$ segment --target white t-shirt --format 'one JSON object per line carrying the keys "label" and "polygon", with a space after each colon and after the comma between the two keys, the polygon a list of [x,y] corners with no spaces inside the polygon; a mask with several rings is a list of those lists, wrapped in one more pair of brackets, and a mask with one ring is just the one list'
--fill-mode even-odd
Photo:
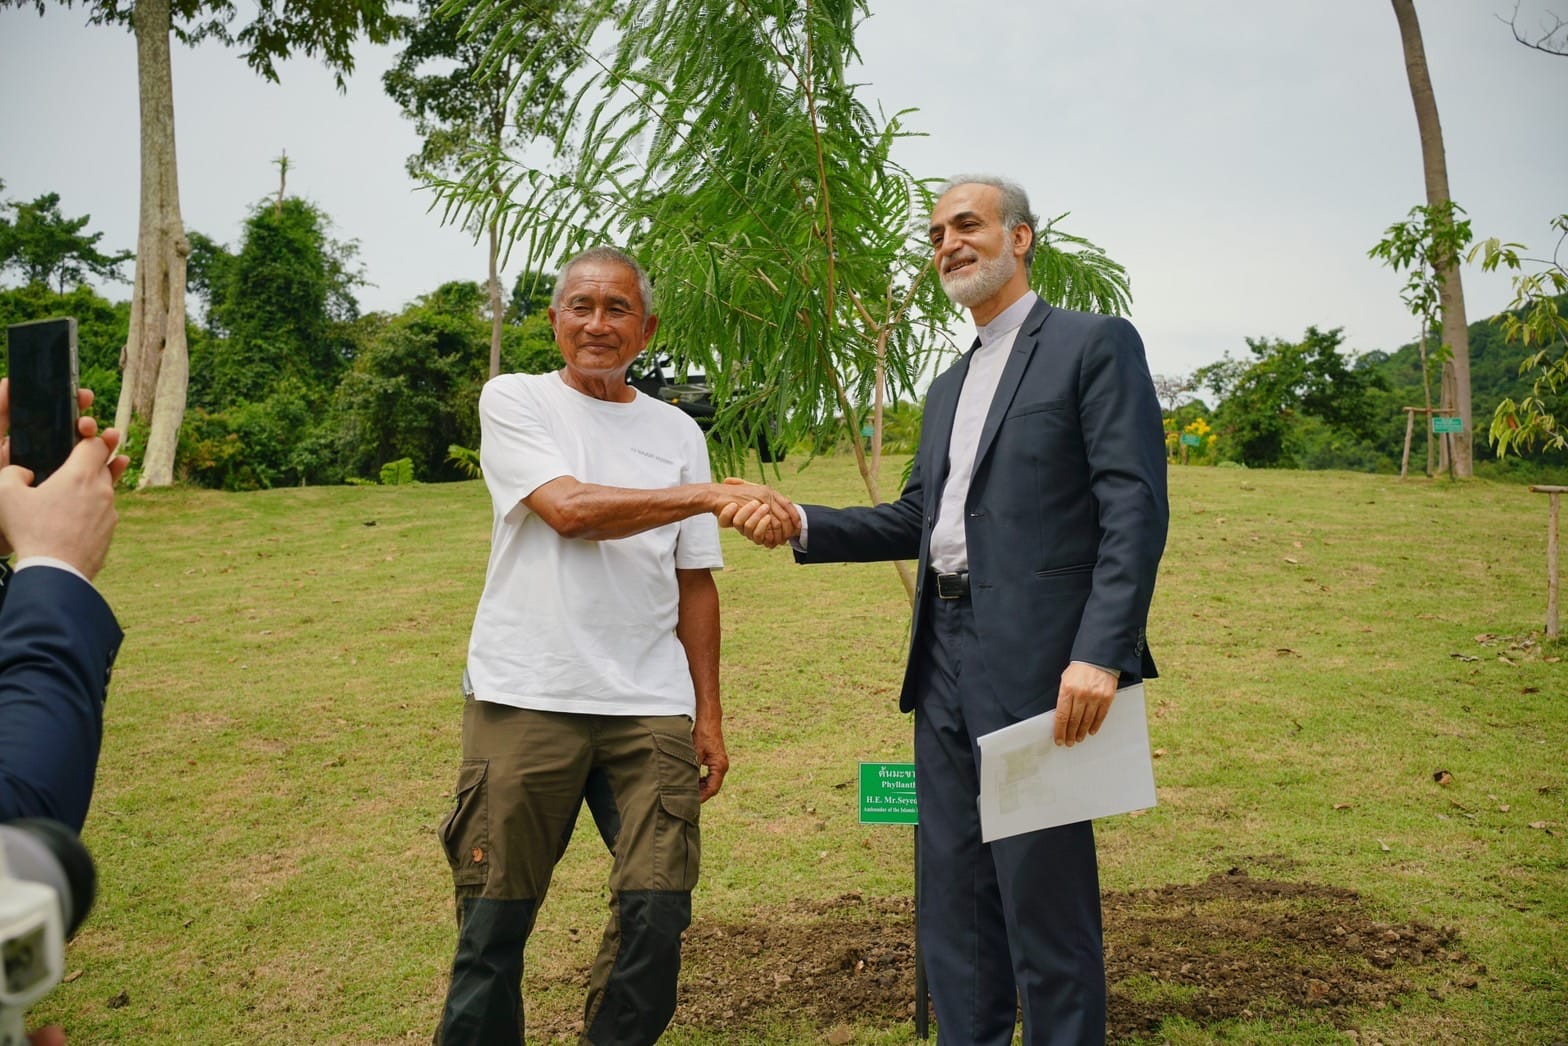
{"label": "white t-shirt", "polygon": [[541,375],[505,374],[487,382],[480,396],[481,463],[494,508],[492,549],[468,651],[468,681],[477,699],[533,709],[612,715],[695,715],[695,698],[685,653],[675,634],[678,617],[677,570],[722,567],[716,517],[706,513],[624,538],[600,541],[563,538],[521,501],[549,480],[568,475],[584,483],[651,489],[712,480],[705,439],[695,422],[676,407],[640,393],[629,403],[604,402],[575,391],[556,373]]}

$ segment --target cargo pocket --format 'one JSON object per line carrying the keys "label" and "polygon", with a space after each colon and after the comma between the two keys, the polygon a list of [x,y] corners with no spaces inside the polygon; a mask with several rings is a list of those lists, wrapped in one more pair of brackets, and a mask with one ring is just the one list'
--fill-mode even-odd
{"label": "cargo pocket", "polygon": [[455,886],[485,885],[490,863],[487,781],[488,759],[463,759],[459,770],[454,807],[440,825],[438,833],[452,871]]}
{"label": "cargo pocket", "polygon": [[660,817],[656,830],[656,857],[658,877],[669,882],[669,889],[690,892],[698,881],[700,860],[699,800],[699,767],[695,748],[689,737],[664,734],[656,731],[653,736],[657,751]]}

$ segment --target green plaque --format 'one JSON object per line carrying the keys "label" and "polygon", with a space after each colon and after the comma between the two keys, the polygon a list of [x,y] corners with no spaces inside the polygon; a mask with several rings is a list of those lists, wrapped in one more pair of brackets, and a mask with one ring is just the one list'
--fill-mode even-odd
{"label": "green plaque", "polygon": [[915,768],[913,763],[861,762],[860,766],[859,819],[862,824],[918,824],[915,784]]}
{"label": "green plaque", "polygon": [[1432,421],[1432,430],[1434,434],[1458,434],[1464,431],[1462,418],[1455,416],[1433,416]]}
{"label": "green plaque", "polygon": [[1198,434],[1183,433],[1180,437],[1180,444],[1191,447],[1196,447],[1201,445],[1201,438]]}

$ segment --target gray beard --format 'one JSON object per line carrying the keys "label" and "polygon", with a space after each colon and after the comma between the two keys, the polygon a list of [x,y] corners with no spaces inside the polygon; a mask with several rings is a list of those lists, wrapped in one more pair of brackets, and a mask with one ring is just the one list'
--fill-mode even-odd
{"label": "gray beard", "polygon": [[962,307],[971,308],[986,301],[997,293],[1015,274],[1018,262],[1009,252],[992,259],[982,259],[966,272],[958,274],[942,274],[941,283],[944,291],[951,300]]}

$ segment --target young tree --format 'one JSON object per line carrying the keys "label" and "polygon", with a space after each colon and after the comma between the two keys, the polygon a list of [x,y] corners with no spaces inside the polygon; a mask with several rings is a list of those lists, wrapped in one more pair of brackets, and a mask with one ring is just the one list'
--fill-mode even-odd
{"label": "young tree", "polygon": [[[1401,298],[1421,324],[1418,345],[1427,418],[1430,425],[1432,402],[1430,382],[1428,336],[1443,330],[1441,305],[1444,282],[1441,266],[1444,258],[1457,258],[1469,247],[1472,237],[1470,219],[1456,217],[1466,212],[1451,201],[1443,205],[1413,207],[1406,221],[1390,226],[1385,232],[1385,238],[1368,251],[1369,257],[1381,259],[1397,272],[1410,270]],[[1450,412],[1454,409],[1450,394],[1455,385],[1452,369],[1451,339],[1445,338],[1436,356],[1442,368],[1442,406]],[[1433,474],[1432,440],[1428,438],[1427,475]],[[1468,352],[1468,330],[1465,339]]]}
{"label": "young tree", "polygon": [[[236,28],[237,9],[232,0],[79,0],[92,24],[118,24],[133,31],[137,48],[141,135],[141,206],[130,329],[126,343],[122,394],[114,424],[129,436],[134,422],[150,426],[141,463],[141,486],[170,485],[185,405],[189,366],[185,333],[185,270],[189,247],[180,213],[176,173],[170,36],[190,45],[210,37],[241,48],[248,65],[267,79],[277,81],[276,62],[298,52],[321,57],[336,75],[340,90],[353,65],[351,43],[361,31],[377,42],[387,41],[397,26],[388,9],[391,0],[340,0],[331,4],[305,0],[265,0],[251,9],[252,20]],[[42,16],[49,5],[45,0],[0,0],[0,6],[33,7]],[[75,6],[78,0],[56,0],[65,7]]]}
{"label": "young tree", "polygon": [[[1529,450],[1539,443],[1550,450],[1568,447],[1568,417],[1557,417],[1551,403],[1568,389],[1568,318],[1563,315],[1564,296],[1568,294],[1568,268],[1560,257],[1568,237],[1568,212],[1554,219],[1551,226],[1560,236],[1549,260],[1521,257],[1522,245],[1491,239],[1477,245],[1471,252],[1472,261],[1479,253],[1485,272],[1505,268],[1514,272],[1513,283],[1515,294],[1508,311],[1497,317],[1506,340],[1537,349],[1520,365],[1520,374],[1534,373],[1530,394],[1517,401],[1507,397],[1497,405],[1488,434],[1500,457]],[[1526,263],[1535,265],[1536,271],[1526,271]]]}
{"label": "young tree", "polygon": [[[1463,429],[1454,439],[1454,474],[1462,479],[1472,476],[1471,392],[1468,335],[1463,289],[1459,269],[1459,252],[1438,250],[1430,260],[1438,283],[1444,345],[1448,352],[1445,368],[1443,407],[1461,416]],[[1428,211],[1434,220],[1452,219],[1453,209],[1449,188],[1442,132],[1419,25],[1413,0],[1391,0],[1401,37],[1407,73],[1421,141]],[[1439,234],[1436,241],[1441,243],[1453,237]]]}
{"label": "young tree", "polygon": [[[388,462],[404,458],[412,460],[414,476],[421,481],[468,478],[468,473],[448,459],[452,445],[477,447],[479,434],[477,407],[489,337],[486,293],[477,283],[451,282],[420,299],[376,331],[335,390],[330,413],[337,462],[347,475],[372,476]],[[508,324],[502,358],[508,371],[543,372],[557,368],[562,361],[544,314],[531,315],[520,324]]]}
{"label": "young tree", "polygon": [[[863,0],[775,0],[763,8],[715,0],[656,0],[633,6],[598,0],[588,5],[570,40],[582,53],[601,28],[617,35],[615,48],[573,94],[568,112],[585,114],[581,139],[555,135],[557,149],[574,160],[566,175],[544,176],[497,152],[467,166],[461,181],[442,183],[449,216],[488,223],[500,216],[505,236],[524,245],[533,265],[594,241],[629,244],[657,280],[660,341],[648,350],[677,357],[677,368],[703,371],[712,387],[722,456],[732,463],[763,434],[787,443],[822,427],[871,425],[870,450],[851,440],[869,497],[879,502],[884,408],[899,391],[912,391],[929,353],[943,346],[942,324],[955,313],[930,276],[929,247],[913,235],[930,205],[930,187],[891,160],[902,117],[877,118],[857,99],[847,68],[855,55],[854,28],[868,10]],[[1063,305],[1091,303],[1115,312],[1127,304],[1124,273],[1093,246],[1058,232],[1053,221],[1045,227],[1034,276]],[[527,19],[505,0],[477,0],[474,20],[499,25],[502,42]],[[499,203],[490,189],[498,183],[508,188]]]}
{"label": "young tree", "polygon": [[91,276],[122,282],[121,265],[134,256],[128,251],[105,256],[97,247],[103,233],[83,233],[92,216],[69,219],[61,215],[59,193],[47,193],[30,202],[9,201],[0,205],[0,212],[9,212],[10,217],[0,217],[0,271],[15,269],[26,283],[56,284],[60,294],[65,294],[68,285],[78,285]]}
{"label": "young tree", "polygon": [[[475,151],[522,148],[533,136],[525,130],[545,118],[559,122],[564,114],[559,82],[570,72],[576,53],[561,42],[570,25],[571,3],[560,0],[542,0],[519,6],[502,45],[497,21],[472,21],[472,5],[444,0],[419,0],[417,15],[401,19],[406,45],[394,66],[382,78],[386,90],[412,120],[423,140],[420,151],[407,159],[408,173],[419,179],[456,172]],[[489,372],[492,377],[500,372],[504,309],[499,275],[500,217],[496,212],[486,224],[491,330]],[[496,181],[489,190],[500,198],[504,188]]]}

